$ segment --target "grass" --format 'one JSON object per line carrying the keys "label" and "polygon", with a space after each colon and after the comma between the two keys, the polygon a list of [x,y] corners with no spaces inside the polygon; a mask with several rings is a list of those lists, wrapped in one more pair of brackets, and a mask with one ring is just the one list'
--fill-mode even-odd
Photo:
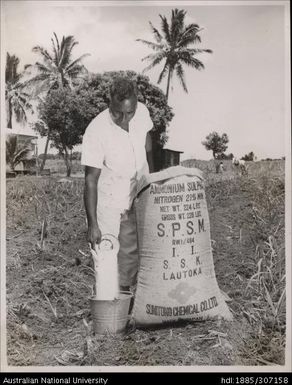
{"label": "grass", "polygon": [[[275,364],[283,362],[283,353],[285,345],[286,315],[286,280],[285,257],[285,196],[284,173],[284,161],[273,161],[251,162],[248,168],[248,177],[239,176],[228,161],[225,165],[225,174],[214,174],[215,165],[201,161],[192,161],[185,161],[185,166],[200,168],[205,173],[209,202],[212,206],[227,203],[237,190],[250,192],[249,201],[243,212],[240,212],[240,199],[238,216],[239,230],[237,237],[239,245],[238,255],[241,255],[241,250],[247,251],[244,242],[252,245],[250,257],[245,262],[245,274],[248,279],[244,280],[242,301],[237,313],[246,317],[253,328],[253,338],[243,351],[243,355],[250,361],[256,361],[260,364]],[[233,230],[230,225],[229,230],[234,237]],[[212,174],[209,169],[213,169]]]}
{"label": "grass", "polygon": [[245,225],[254,246],[253,265],[251,265],[253,272],[247,283],[244,294],[245,304],[243,311],[254,328],[255,343],[252,350],[249,345],[247,353],[251,358],[251,352],[259,363],[273,364],[281,361],[285,343],[286,317],[286,281],[285,258],[285,199],[284,182],[277,178],[269,179],[264,177],[259,180],[253,182],[253,192],[252,203]]}
{"label": "grass", "polygon": [[[102,364],[102,357],[96,358],[97,353],[102,353],[102,347],[110,348],[111,341],[97,341],[99,347],[92,347],[92,340],[88,333],[88,313],[84,299],[90,297],[93,291],[94,275],[91,268],[91,259],[85,239],[86,224],[82,198],[84,181],[74,178],[61,180],[53,176],[47,178],[26,176],[7,181],[7,237],[8,311],[8,324],[9,336],[8,353],[11,363],[18,365],[32,365],[38,358],[35,354],[27,355],[26,351],[31,349],[42,334],[42,329],[50,330],[52,324],[61,329],[74,328],[76,318],[81,324],[79,332],[70,340],[56,360],[61,364],[96,364],[96,360]],[[230,268],[230,278],[222,279],[222,284],[229,284],[232,300],[231,309],[238,320],[245,318],[252,328],[252,337],[245,340],[241,353],[246,362],[260,365],[283,364],[284,357],[286,320],[285,305],[286,301],[285,248],[285,188],[283,180],[283,162],[257,162],[249,168],[249,175],[241,178],[232,167],[223,174],[215,174],[212,163],[200,161],[193,163],[189,161],[187,166],[201,168],[205,172],[210,219],[214,210],[229,220],[219,224],[220,233],[213,232],[212,236],[215,256],[219,267],[221,254],[230,253],[230,266],[224,266],[226,277]],[[138,340],[120,341],[120,350],[117,355],[117,364],[155,364],[156,342],[149,341],[149,332],[138,332],[147,341],[147,345]],[[211,328],[200,333],[206,339],[211,338],[215,349],[220,348],[221,340],[226,335],[210,335]],[[158,331],[158,337],[171,342],[173,338],[168,330]],[[198,354],[190,353],[180,364],[189,363],[198,359]],[[238,208],[235,213],[230,211],[230,201],[238,201]],[[13,283],[18,280],[23,292],[19,293]],[[231,238],[231,250],[222,248]],[[123,358],[128,356],[128,363]],[[162,354],[159,363],[163,362]]]}

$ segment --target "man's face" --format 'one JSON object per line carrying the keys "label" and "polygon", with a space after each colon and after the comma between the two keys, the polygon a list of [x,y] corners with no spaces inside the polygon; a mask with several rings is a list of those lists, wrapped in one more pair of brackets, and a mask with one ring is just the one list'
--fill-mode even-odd
{"label": "man's face", "polygon": [[122,101],[117,100],[116,97],[112,97],[110,104],[110,110],[111,116],[115,124],[126,130],[128,129],[128,124],[135,114],[137,106],[137,98],[138,97],[134,96],[133,97],[126,99]]}

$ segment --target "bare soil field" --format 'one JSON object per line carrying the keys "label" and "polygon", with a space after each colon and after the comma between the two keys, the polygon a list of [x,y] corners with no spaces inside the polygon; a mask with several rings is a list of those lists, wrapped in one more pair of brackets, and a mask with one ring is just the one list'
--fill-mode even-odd
{"label": "bare soil field", "polygon": [[6,273],[7,287],[7,361],[10,366],[166,366],[239,365],[254,366],[285,365],[286,318],[285,313],[285,208],[284,162],[252,165],[248,176],[241,176],[230,168],[223,174],[214,174],[212,165],[187,161],[187,167],[197,166],[205,171],[207,200],[211,226],[211,235],[215,268],[219,287],[226,293],[229,307],[234,317],[233,321],[214,320],[174,324],[159,328],[136,329],[130,325],[125,335],[93,336],[89,300],[92,294],[94,281],[91,258],[86,240],[86,219],[83,204],[83,178],[74,178],[22,176],[7,181]]}

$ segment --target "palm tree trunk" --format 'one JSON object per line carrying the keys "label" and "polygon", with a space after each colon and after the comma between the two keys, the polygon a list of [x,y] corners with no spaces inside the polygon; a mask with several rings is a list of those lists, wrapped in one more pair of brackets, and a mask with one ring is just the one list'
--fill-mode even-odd
{"label": "palm tree trunk", "polygon": [[[168,167],[169,167],[167,157],[167,151],[163,149],[161,149],[161,165],[160,169],[164,169]],[[173,166],[175,166],[180,164],[180,159],[178,155],[178,158],[174,151],[168,150],[168,154],[169,153],[171,157],[171,161],[173,162]],[[169,94],[170,82],[172,75],[173,70],[174,69],[170,68],[168,74],[167,85],[166,96],[167,102],[168,100]]]}
{"label": "palm tree trunk", "polygon": [[40,171],[43,171],[45,164],[47,156],[48,147],[49,141],[50,139],[48,134],[45,147],[44,155],[41,166],[40,167]]}
{"label": "palm tree trunk", "polygon": [[167,102],[168,100],[169,94],[169,90],[171,77],[172,69],[169,69],[167,83],[166,98]]}
{"label": "palm tree trunk", "polygon": [[[167,168],[166,154],[165,150],[161,147],[160,149],[159,160],[159,169],[158,171],[162,170],[166,168]],[[169,94],[170,82],[172,74],[172,70],[170,67],[168,74],[167,84],[166,95],[166,100],[168,101]]]}
{"label": "palm tree trunk", "polygon": [[11,99],[9,99],[8,102],[8,115],[7,128],[12,129],[12,106]]}

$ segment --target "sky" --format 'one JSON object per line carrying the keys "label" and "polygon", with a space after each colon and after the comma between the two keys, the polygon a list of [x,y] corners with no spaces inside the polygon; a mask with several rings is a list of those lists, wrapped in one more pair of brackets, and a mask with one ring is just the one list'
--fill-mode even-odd
{"label": "sky", "polygon": [[[284,157],[287,146],[287,83],[287,63],[289,42],[285,38],[289,31],[285,17],[285,5],[287,13],[287,1],[214,2],[154,1],[119,2],[83,1],[58,2],[30,1],[4,1],[2,3],[2,50],[20,57],[20,70],[26,64],[32,64],[40,58],[31,49],[38,44],[51,50],[51,38],[54,32],[60,37],[72,34],[79,43],[73,50],[75,58],[85,53],[91,53],[83,62],[89,71],[97,73],[114,70],[132,70],[141,73],[146,65],[141,59],[153,51],[135,39],[154,40],[150,30],[149,21],[156,27],[160,28],[160,14],[169,17],[172,9],[177,8],[187,10],[185,24],[196,23],[202,28],[201,35],[202,42],[196,48],[212,49],[213,54],[202,54],[197,57],[205,64],[205,69],[201,71],[185,67],[186,81],[189,93],[185,93],[177,80],[173,81],[169,101],[175,116],[169,127],[169,147],[184,151],[183,158],[212,159],[212,154],[201,143],[210,132],[217,131],[220,135],[226,133],[229,138],[227,153],[232,152],[237,158],[253,151],[259,159]],[[157,85],[158,76],[163,67],[162,64],[146,73],[152,83]],[[43,152],[45,140],[39,140],[39,153]],[[166,92],[166,81],[158,86]]]}

